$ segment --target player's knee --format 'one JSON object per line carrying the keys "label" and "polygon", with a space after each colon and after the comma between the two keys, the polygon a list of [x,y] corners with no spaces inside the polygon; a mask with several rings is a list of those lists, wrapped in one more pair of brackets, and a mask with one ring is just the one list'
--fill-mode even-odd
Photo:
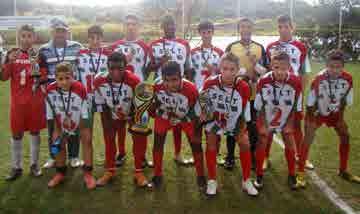
{"label": "player's knee", "polygon": [[24,134],[22,133],[15,133],[17,134],[13,134],[12,138],[15,140],[21,140],[22,139]]}

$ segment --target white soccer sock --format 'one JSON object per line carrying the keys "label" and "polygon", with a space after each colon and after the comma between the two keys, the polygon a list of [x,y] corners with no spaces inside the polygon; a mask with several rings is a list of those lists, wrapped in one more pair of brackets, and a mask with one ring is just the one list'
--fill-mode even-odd
{"label": "white soccer sock", "polygon": [[36,164],[37,166],[39,159],[40,136],[38,135],[31,135],[31,145],[30,149],[31,153],[31,163],[30,163],[31,165]]}
{"label": "white soccer sock", "polygon": [[22,169],[22,140],[16,140],[12,138],[11,141],[11,151],[12,163],[12,167],[18,169]]}

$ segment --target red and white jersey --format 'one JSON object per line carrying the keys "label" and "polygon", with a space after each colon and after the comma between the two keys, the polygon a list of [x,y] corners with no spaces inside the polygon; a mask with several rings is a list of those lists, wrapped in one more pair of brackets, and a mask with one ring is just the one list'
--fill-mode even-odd
{"label": "red and white jersey", "polygon": [[101,97],[104,103],[99,103],[97,99],[95,104],[106,104],[110,108],[112,113],[112,117],[114,120],[127,118],[131,112],[134,100],[134,91],[136,86],[140,83],[140,79],[135,74],[130,71],[126,70],[124,73],[123,80],[119,83],[111,81],[108,75],[104,76],[99,76],[95,78],[94,85],[95,92],[96,96]]}
{"label": "red and white jersey", "polygon": [[132,61],[127,63],[133,66],[135,74],[139,77],[142,82],[145,78],[145,70],[148,65],[149,65],[150,61],[150,52],[151,52],[149,47],[145,42],[141,40],[131,41],[120,40],[116,42],[111,46],[114,52],[115,51],[127,55],[131,54],[133,57],[132,56]]}
{"label": "red and white jersey", "polygon": [[[2,80],[6,80],[11,79],[10,85],[11,89],[11,105],[22,104],[26,104],[37,98],[43,99],[44,97],[43,93],[40,89],[35,92],[37,93],[32,93],[32,88],[35,80],[31,76],[32,73],[31,68],[31,64],[28,53],[24,51],[18,49],[14,51],[18,52],[16,60],[12,63],[7,63],[3,65],[3,69],[1,77]],[[46,73],[44,70],[40,70],[42,78],[46,78]],[[39,65],[34,65],[37,66]]]}
{"label": "red and white jersey", "polygon": [[77,65],[78,79],[84,86],[86,88],[89,104],[92,105],[94,97],[94,79],[97,74],[105,74],[107,71],[107,65],[108,57],[111,53],[111,49],[101,48],[99,51],[95,52],[88,49],[81,49],[77,58]]}
{"label": "red and white jersey", "polygon": [[224,87],[221,78],[221,74],[208,78],[205,82],[202,91],[207,93],[211,103],[211,108],[214,115],[216,119],[211,122],[206,124],[205,131],[220,134],[226,133],[234,135],[239,133],[239,124],[241,120],[247,122],[251,120],[250,107],[249,98],[250,100],[250,89],[248,85],[245,81],[238,79],[233,87]]}
{"label": "red and white jersey", "polygon": [[[159,64],[162,57],[166,55],[170,56],[170,60],[175,61],[180,65],[181,69],[181,74],[184,75],[184,71],[191,68],[191,66],[190,51],[191,51],[189,43],[185,40],[180,38],[168,39],[162,38],[155,41],[153,41],[150,45],[151,53],[150,58],[151,56],[151,61],[156,64]],[[157,77],[161,77],[161,69],[160,67],[157,71]]]}
{"label": "red and white jersey", "polygon": [[182,86],[180,91],[175,93],[171,92],[167,92],[163,83],[159,83],[155,85],[155,90],[156,98],[155,98],[158,105],[155,112],[156,116],[167,120],[171,120],[173,123],[188,122],[192,120],[195,116],[194,107],[197,101],[198,97],[198,92],[195,85],[189,81],[183,78],[182,82]]}
{"label": "red and white jersey", "polygon": [[[192,67],[195,73],[194,74],[194,82],[199,91],[203,86],[204,82],[208,77],[213,76],[218,74],[219,64],[220,66],[220,60],[224,52],[220,49],[216,47],[206,48],[204,48],[201,46],[191,50],[191,55]],[[214,67],[216,70],[210,71],[207,69],[206,65],[210,65]]]}
{"label": "red and white jersey", "polygon": [[339,112],[339,111],[343,104],[348,105],[352,105],[353,101],[353,85],[352,78],[351,74],[343,70],[336,79],[330,79],[326,70],[323,70],[316,76],[311,85],[311,89],[307,99],[307,106],[311,107],[315,106],[318,113],[322,116],[328,116],[335,113]]}
{"label": "red and white jersey", "polygon": [[300,79],[290,72],[284,82],[279,82],[275,80],[273,74],[273,70],[260,78],[257,85],[257,89],[255,101],[255,109],[259,112],[265,112],[265,119],[268,126],[271,131],[280,132],[285,125],[291,113],[296,112],[302,112],[302,87]]}
{"label": "red and white jersey", "polygon": [[87,100],[86,90],[84,86],[80,82],[74,81],[71,86],[70,91],[65,91],[59,88],[56,82],[51,83],[47,88],[47,95],[46,110],[47,120],[51,120],[55,119],[58,126],[67,134],[74,135],[79,127],[80,121],[83,119],[89,119],[89,108]]}
{"label": "red and white jersey", "polygon": [[290,40],[292,41],[285,42],[277,41],[269,44],[266,50],[267,57],[268,57],[270,63],[271,59],[271,54],[276,50],[280,50],[285,52],[289,55],[290,59],[290,63],[293,71],[295,75],[299,76],[304,74],[306,70],[306,66],[307,50],[306,46],[301,42],[296,40]]}

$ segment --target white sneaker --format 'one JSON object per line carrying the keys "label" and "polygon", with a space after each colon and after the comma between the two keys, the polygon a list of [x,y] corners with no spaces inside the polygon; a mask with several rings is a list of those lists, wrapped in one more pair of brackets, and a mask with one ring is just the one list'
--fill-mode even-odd
{"label": "white sneaker", "polygon": [[217,184],[216,180],[208,180],[207,184],[207,188],[206,193],[208,195],[216,195],[217,191]]}
{"label": "white sneaker", "polygon": [[306,160],[305,164],[305,168],[309,170],[314,170],[315,167],[314,166],[309,160]]}
{"label": "white sneaker", "polygon": [[47,160],[47,161],[43,166],[43,168],[48,169],[55,167],[55,160],[51,158]]}
{"label": "white sneaker", "polygon": [[244,182],[243,180],[242,187],[243,191],[245,191],[248,195],[252,196],[256,196],[258,195],[258,191],[257,190],[254,186],[250,179],[248,179]]}
{"label": "white sneaker", "polygon": [[70,160],[70,165],[72,168],[76,168],[82,166],[84,164],[83,161],[78,158],[73,158],[71,159]]}

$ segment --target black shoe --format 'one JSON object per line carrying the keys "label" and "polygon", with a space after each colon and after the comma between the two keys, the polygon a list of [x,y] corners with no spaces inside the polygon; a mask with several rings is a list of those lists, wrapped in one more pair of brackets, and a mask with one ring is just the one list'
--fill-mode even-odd
{"label": "black shoe", "polygon": [[151,168],[155,167],[154,166],[153,162],[146,159],[144,159],[144,161],[142,163],[142,168],[147,168],[145,167]]}
{"label": "black shoe", "polygon": [[234,166],[235,166],[235,162],[234,158],[232,158],[226,157],[224,165],[224,168],[228,170],[233,170]]}
{"label": "black shoe", "polygon": [[20,168],[21,169],[12,168],[9,175],[4,179],[7,181],[14,181],[20,177],[22,176],[22,171],[24,171]]}
{"label": "black shoe", "polygon": [[207,181],[205,176],[198,176],[197,179],[197,184],[201,190],[205,190],[207,186]]}
{"label": "black shoe", "polygon": [[263,181],[263,176],[257,176],[256,179],[253,184],[254,184],[254,186],[258,189],[262,189],[264,184]]}
{"label": "black shoe", "polygon": [[30,166],[30,175],[36,177],[42,176],[42,172],[39,166],[35,164],[34,164]]}
{"label": "black shoe", "polygon": [[297,180],[296,181],[296,176],[293,176],[289,175],[288,178],[288,184],[291,190],[295,190],[298,189]]}
{"label": "black shoe", "polygon": [[154,176],[151,181],[148,185],[148,187],[153,188],[160,188],[162,184],[162,176]]}
{"label": "black shoe", "polygon": [[115,161],[116,167],[121,167],[124,163],[126,159],[126,156],[124,155],[118,155]]}

